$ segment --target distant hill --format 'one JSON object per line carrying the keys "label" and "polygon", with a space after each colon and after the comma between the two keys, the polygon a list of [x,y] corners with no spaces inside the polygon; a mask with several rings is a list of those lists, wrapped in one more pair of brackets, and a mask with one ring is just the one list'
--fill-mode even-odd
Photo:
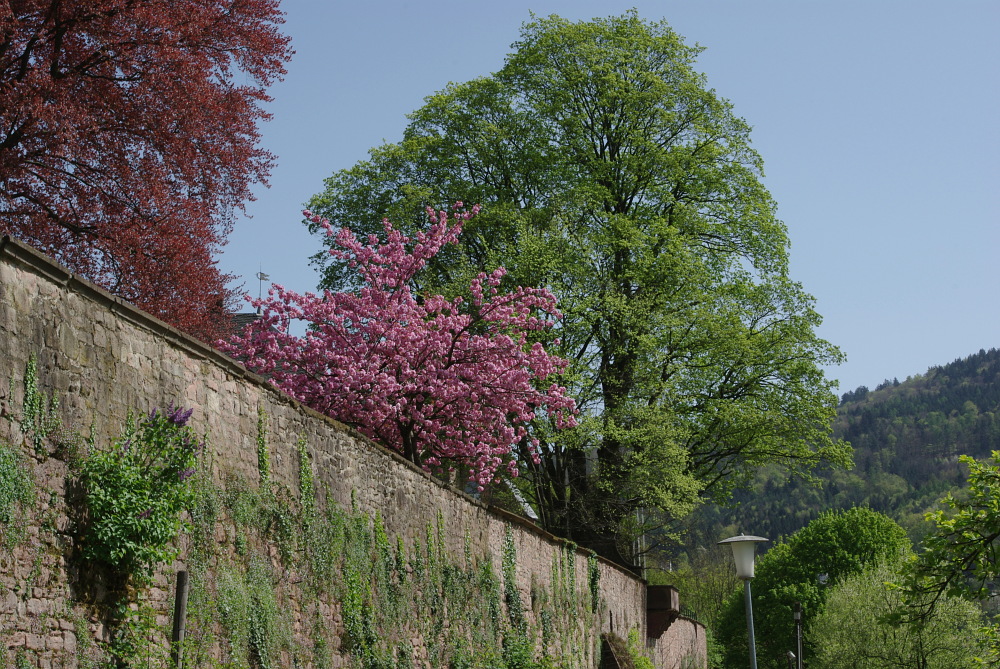
{"label": "distant hill", "polygon": [[821,488],[798,479],[787,480],[774,468],[759,473],[751,490],[736,494],[735,505],[728,508],[707,507],[690,520],[694,542],[700,543],[720,532],[734,529],[775,539],[796,531],[824,510],[864,505],[893,517],[904,526],[916,542],[928,529],[922,516],[948,491],[964,484],[966,474],[957,457],[964,453],[981,459],[1000,447],[1000,351],[992,348],[942,366],[932,367],[924,374],[909,377],[904,381],[886,380],[872,390],[863,386],[843,394],[834,428],[835,436],[849,441],[855,449],[855,468],[850,471],[820,471]]}

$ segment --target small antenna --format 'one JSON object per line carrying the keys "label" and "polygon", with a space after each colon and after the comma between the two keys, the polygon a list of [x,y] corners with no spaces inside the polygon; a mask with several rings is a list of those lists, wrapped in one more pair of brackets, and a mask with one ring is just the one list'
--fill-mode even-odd
{"label": "small antenna", "polygon": [[[261,299],[262,293],[262,283],[265,281],[269,281],[269,275],[262,272],[263,271],[258,271],[255,278],[258,278],[259,282],[258,299]],[[257,309],[257,313],[260,314],[261,313],[261,309],[258,305]]]}

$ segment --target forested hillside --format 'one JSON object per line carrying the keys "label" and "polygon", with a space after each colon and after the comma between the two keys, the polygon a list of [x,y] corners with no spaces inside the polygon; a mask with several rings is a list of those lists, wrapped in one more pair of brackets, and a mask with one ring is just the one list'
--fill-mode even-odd
{"label": "forested hillside", "polygon": [[717,534],[734,530],[775,538],[798,530],[824,510],[864,505],[888,515],[904,526],[915,541],[926,531],[923,516],[947,491],[964,483],[966,473],[957,456],[967,454],[980,459],[1000,448],[1000,351],[991,348],[943,366],[931,367],[925,374],[885,381],[872,390],[863,386],[843,394],[834,428],[835,436],[850,442],[854,448],[854,470],[829,470],[819,473],[817,482],[783,478],[778,470],[765,470],[759,473],[750,490],[738,493],[732,506],[703,508],[691,521],[692,539],[696,544],[710,541]]}

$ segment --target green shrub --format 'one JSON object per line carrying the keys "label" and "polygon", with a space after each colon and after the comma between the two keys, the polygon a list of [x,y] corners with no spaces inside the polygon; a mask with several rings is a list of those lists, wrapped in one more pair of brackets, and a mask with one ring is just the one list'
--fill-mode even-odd
{"label": "green shrub", "polygon": [[202,447],[192,430],[185,425],[192,411],[170,408],[162,412],[155,409],[135,426],[130,423],[121,439],[108,450],[93,450],[85,457],[81,468],[89,517],[85,530],[84,557],[109,565],[123,578],[149,579],[156,565],[173,559],[176,551],[170,546],[184,526],[179,513],[193,505],[194,493],[188,480],[194,472],[198,454]]}
{"label": "green shrub", "polygon": [[629,629],[627,640],[627,651],[635,669],[655,669],[653,663],[644,653],[637,629]]}

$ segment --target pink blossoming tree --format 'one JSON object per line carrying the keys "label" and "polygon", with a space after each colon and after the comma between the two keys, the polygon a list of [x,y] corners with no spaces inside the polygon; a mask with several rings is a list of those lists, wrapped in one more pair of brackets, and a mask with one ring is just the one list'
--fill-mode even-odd
{"label": "pink blossoming tree", "polygon": [[[312,408],[345,423],[427,469],[438,469],[452,462],[468,468],[469,478],[481,487],[495,479],[501,466],[514,476],[518,475],[514,447],[523,443],[538,462],[528,425],[543,412],[552,417],[559,428],[574,424],[575,403],[556,382],[541,390],[549,378],[563,370],[567,362],[547,353],[541,343],[529,343],[529,333],[550,328],[560,316],[553,295],[545,289],[519,288],[507,294],[497,291],[505,269],[479,274],[469,287],[470,299],[414,295],[412,278],[445,244],[456,242],[463,224],[479,210],[463,211],[459,201],[452,216],[428,208],[431,228],[416,235],[415,244],[384,220],[386,240],[383,244],[372,234],[364,245],[347,227],[336,232],[328,221],[305,211],[305,215],[325,228],[339,246],[330,252],[357,272],[361,287],[354,292],[300,295],[276,285],[267,299],[252,301],[264,314],[241,335],[223,344],[223,350],[241,356],[249,367],[270,377],[275,385]],[[289,324],[298,319],[311,325],[303,338],[289,333]]]}

